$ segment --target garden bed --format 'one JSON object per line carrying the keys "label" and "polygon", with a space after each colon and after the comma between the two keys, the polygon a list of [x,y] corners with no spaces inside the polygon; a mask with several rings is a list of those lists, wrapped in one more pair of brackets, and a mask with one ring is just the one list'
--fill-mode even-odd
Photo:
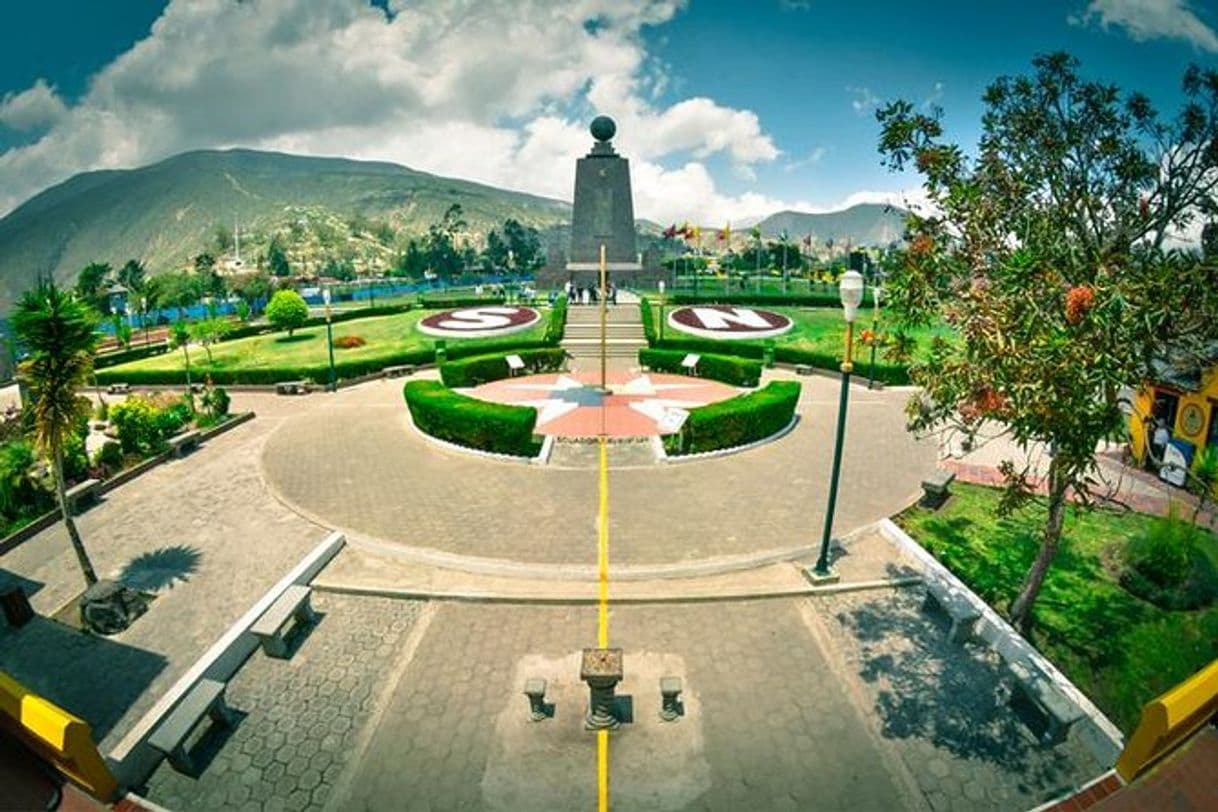
{"label": "garden bed", "polygon": [[[1034,608],[1034,626],[1029,640],[1044,653],[1127,734],[1135,728],[1142,706],[1218,657],[1218,606],[1190,611],[1168,611],[1141,599],[1121,586],[1120,575],[1126,546],[1149,531],[1156,517],[1099,509],[1089,512],[1070,506],[1061,547]],[[997,518],[1000,490],[972,485],[955,485],[950,501],[936,512],[914,506],[894,518],[901,527],[1000,613],[1007,615],[1037,551],[1044,522],[1044,510],[1033,508],[1005,518]],[[1218,567],[1218,537],[1203,530],[1198,547],[1202,554]]]}

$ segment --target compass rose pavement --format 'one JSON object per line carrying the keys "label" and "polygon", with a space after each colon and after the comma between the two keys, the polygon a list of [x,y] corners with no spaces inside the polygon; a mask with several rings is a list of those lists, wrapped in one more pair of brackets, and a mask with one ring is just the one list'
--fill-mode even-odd
{"label": "compass rose pavement", "polygon": [[607,377],[608,394],[599,391],[600,376],[595,372],[539,375],[501,380],[476,387],[468,391],[471,396],[492,402],[535,407],[538,412],[536,433],[558,437],[588,437],[603,433],[611,437],[647,437],[663,434],[658,423],[668,409],[686,410],[734,397],[743,391],[719,382],[667,374],[610,373]]}

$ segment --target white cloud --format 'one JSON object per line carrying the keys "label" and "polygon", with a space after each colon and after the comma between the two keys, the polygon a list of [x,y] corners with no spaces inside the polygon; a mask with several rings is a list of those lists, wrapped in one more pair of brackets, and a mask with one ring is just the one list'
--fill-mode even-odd
{"label": "white cloud", "polygon": [[883,99],[877,96],[867,87],[854,87],[853,86],[845,88],[849,92],[855,94],[855,98],[851,102],[851,106],[855,113],[862,115],[868,113],[883,103]]}
{"label": "white cloud", "polygon": [[39,78],[31,87],[19,93],[8,93],[0,101],[0,125],[19,131],[28,131],[52,125],[59,121],[67,111],[67,107],[54,89],[44,79]]}
{"label": "white cloud", "polygon": [[753,180],[755,167],[783,156],[755,113],[696,96],[664,106],[656,89],[675,84],[665,65],[647,54],[640,34],[644,27],[664,23],[680,11],[686,0],[392,0],[390,17],[363,0],[172,0],[147,37],[92,77],[87,95],[68,108],[45,82],[2,102],[14,122],[37,122],[50,129],[35,142],[0,153],[0,214],[42,188],[84,170],[142,165],[188,149],[238,146],[392,161],[418,169],[564,199],[571,197],[575,159],[592,146],[585,126],[594,113],[608,113],[618,121],[617,149],[632,160],[636,214],[653,219],[716,222],[809,205],[749,192],[731,196],[720,191],[707,165],[712,158],[725,158],[735,178]]}
{"label": "white cloud", "polygon": [[1185,40],[1196,48],[1211,52],[1218,52],[1218,33],[1194,12],[1188,0],[1092,0],[1081,15],[1072,15],[1067,19],[1074,25],[1087,25],[1096,22],[1105,29],[1114,26],[1124,29],[1133,40],[1142,41],[1160,38]]}
{"label": "white cloud", "polygon": [[791,172],[804,167],[819,163],[824,158],[827,153],[827,148],[823,146],[818,146],[802,158],[786,162],[782,167],[785,172]]}

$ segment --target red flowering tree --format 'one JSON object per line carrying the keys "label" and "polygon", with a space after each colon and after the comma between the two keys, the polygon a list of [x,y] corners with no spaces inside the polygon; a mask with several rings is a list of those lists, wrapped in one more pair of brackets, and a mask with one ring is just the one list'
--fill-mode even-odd
{"label": "red flowering tree", "polygon": [[[928,115],[909,102],[897,101],[878,111],[883,162],[894,171],[914,167],[923,177],[934,212],[909,218],[909,249],[886,283],[890,320],[898,334],[913,326],[945,321],[957,338],[937,341],[928,357],[912,365],[912,378],[923,390],[908,407],[912,430],[950,426],[971,434],[985,418],[999,422],[1019,444],[1042,443],[1050,450],[1043,536],[1034,561],[1010,612],[1013,623],[1027,630],[1033,605],[1059,547],[1070,494],[1088,505],[1095,486],[1096,444],[1125,430],[1117,390],[1148,378],[1152,358],[1200,356],[1218,336],[1218,271],[1196,251],[1167,250],[1173,236],[1213,211],[1218,175],[1218,72],[1189,69],[1184,77],[1185,106],[1173,120],[1163,121],[1145,97],[1079,78],[1077,61],[1064,53],[1035,58],[1033,75],[999,79],[986,90],[981,140],[972,156],[944,140],[937,109]],[[1027,470],[1010,461],[1002,466],[1008,482],[1002,509],[1010,510],[1033,499]]]}

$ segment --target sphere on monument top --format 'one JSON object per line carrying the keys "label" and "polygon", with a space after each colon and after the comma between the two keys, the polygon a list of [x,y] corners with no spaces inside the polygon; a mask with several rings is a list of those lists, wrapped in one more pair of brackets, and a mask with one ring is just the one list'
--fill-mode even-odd
{"label": "sphere on monument top", "polygon": [[616,125],[612,118],[602,115],[593,119],[590,126],[590,132],[597,141],[606,142],[612,139],[616,132]]}

